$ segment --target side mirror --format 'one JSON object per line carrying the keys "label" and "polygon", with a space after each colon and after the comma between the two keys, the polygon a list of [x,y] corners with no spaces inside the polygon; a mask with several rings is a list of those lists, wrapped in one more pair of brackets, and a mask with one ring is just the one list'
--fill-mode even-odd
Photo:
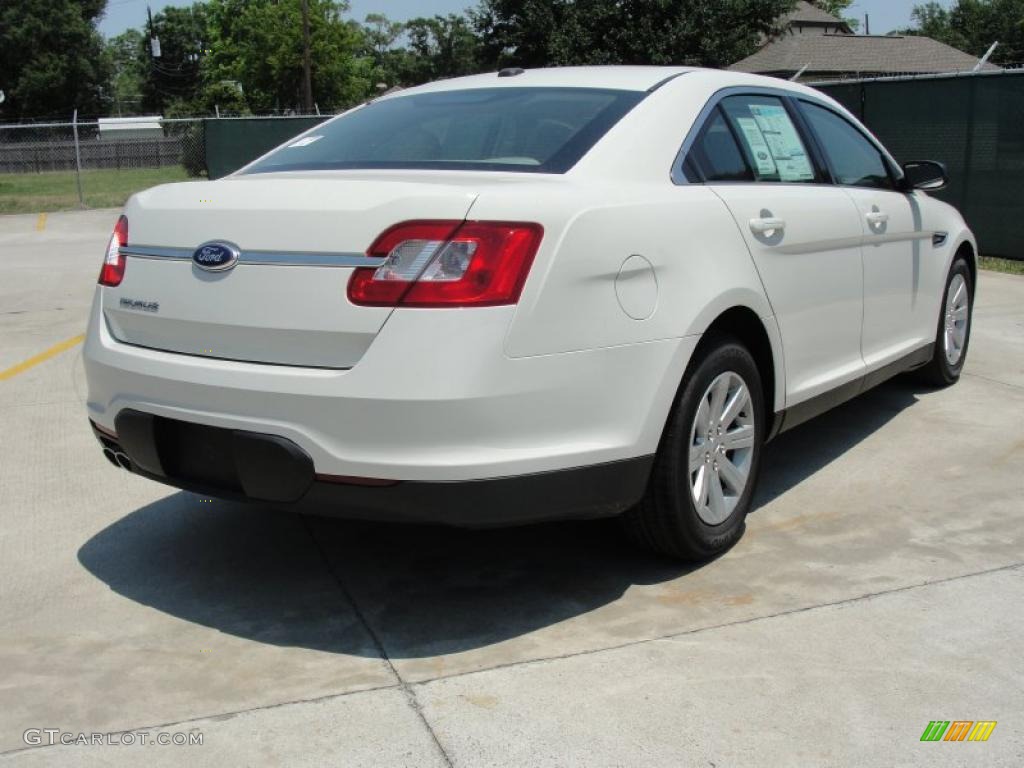
{"label": "side mirror", "polygon": [[948,186],[949,179],[945,164],[933,161],[911,161],[903,164],[902,168],[904,173],[903,184],[905,190],[939,191]]}

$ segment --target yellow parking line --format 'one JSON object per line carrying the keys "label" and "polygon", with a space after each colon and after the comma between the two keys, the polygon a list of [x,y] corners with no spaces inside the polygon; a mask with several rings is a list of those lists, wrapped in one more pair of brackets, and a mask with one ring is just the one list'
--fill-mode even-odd
{"label": "yellow parking line", "polygon": [[47,218],[47,212],[43,212],[38,215],[36,226],[36,231],[41,231],[45,229]]}
{"label": "yellow parking line", "polygon": [[59,343],[36,355],[3,371],[0,371],[0,381],[9,379],[75,346],[84,340],[84,334],[82,334]]}

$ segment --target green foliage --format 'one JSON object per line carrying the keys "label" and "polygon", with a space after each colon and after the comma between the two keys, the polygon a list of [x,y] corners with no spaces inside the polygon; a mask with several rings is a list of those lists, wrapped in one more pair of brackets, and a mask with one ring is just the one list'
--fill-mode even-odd
{"label": "green foliage", "polygon": [[201,62],[207,46],[207,9],[204,3],[198,2],[190,6],[181,8],[170,6],[153,16],[152,32],[159,40],[161,57],[153,57],[150,45],[150,30],[145,30],[136,50],[139,66],[144,76],[141,89],[143,109],[148,113],[167,114],[171,105],[195,105],[202,87]]}
{"label": "green foliage", "polygon": [[143,41],[142,33],[136,29],[128,29],[123,33],[110,39],[105,45],[104,54],[110,74],[109,89],[110,109],[113,114],[130,116],[141,113],[143,83],[145,78],[144,62],[140,57]]}
{"label": "green foliage", "polygon": [[[0,108],[0,118],[66,116],[75,105],[86,113],[189,115],[266,113],[299,110],[303,102],[303,51],[301,0],[201,0],[184,7],[168,6],[154,16],[152,29],[129,30],[102,45],[94,26],[106,0],[0,0],[0,72],[9,101]],[[421,17],[399,24],[380,14],[368,14],[362,24],[342,18],[348,3],[331,0],[309,0],[313,99],[324,112],[340,110],[386,89],[514,65],[530,67],[588,64],[641,64],[726,66],[754,52],[765,36],[777,32],[777,19],[793,7],[795,0],[485,0],[464,15]],[[928,6],[917,20],[941,39],[967,34],[953,30],[953,14]],[[961,0],[960,6],[1017,8],[1018,27],[1022,0]],[[816,0],[819,6],[839,16],[851,5],[852,0]],[[150,34],[159,38],[161,56],[152,56]]]}
{"label": "green foliage", "polygon": [[392,52],[397,41],[403,33],[404,25],[400,22],[391,21],[385,14],[376,13],[366,15],[361,31],[364,38],[364,45],[375,59],[375,64],[381,65],[388,54]]}
{"label": "green foliage", "polygon": [[1000,43],[991,60],[995,63],[1024,63],[1024,0],[960,0],[948,11],[935,1],[916,6],[911,14],[916,27],[902,31],[906,34],[921,34],[939,40],[973,55],[982,56],[994,41]]}
{"label": "green foliage", "polygon": [[354,32],[359,43],[356,55],[356,63],[371,92],[403,83],[401,73],[405,70],[410,53],[403,47],[398,47],[398,43],[404,32],[404,24],[392,21],[383,14],[370,14],[365,17],[363,25],[354,24]]}
{"label": "green foliage", "polygon": [[689,64],[722,67],[754,53],[763,35],[776,31],[776,19],[793,7],[793,0],[483,0],[477,9],[470,12],[482,40],[482,60],[487,67],[514,65],[527,67],[596,64]]}
{"label": "green foliage", "polygon": [[184,123],[170,124],[169,133],[181,135],[182,139],[182,150],[181,163],[189,177],[195,177],[208,176],[205,149],[205,134],[204,121],[189,121]]}
{"label": "green foliage", "polygon": [[[300,0],[210,0],[207,6],[209,22],[209,52],[204,62],[205,78],[208,83],[234,81],[240,85],[246,104],[256,113],[299,109],[302,103],[303,52]],[[368,67],[356,61],[356,54],[363,43],[359,26],[347,23],[341,18],[348,4],[321,0],[309,0],[313,95],[321,110],[335,110],[360,101],[370,89]]]}
{"label": "green foliage", "polygon": [[[109,42],[106,55],[115,73],[111,83],[113,110],[155,113],[170,117],[212,114],[217,109],[223,114],[244,114],[299,110],[302,103],[302,51],[301,0],[212,0],[181,8],[168,7],[153,17],[153,33],[160,40],[161,57],[152,56],[149,29],[131,30]],[[370,47],[382,52],[392,45],[403,27],[383,20],[375,44],[359,25],[341,18],[348,5],[328,0],[309,0],[313,96],[323,111],[332,111],[359,102],[371,92],[374,70]],[[125,109],[132,91],[141,104]]]}
{"label": "green foliage", "polygon": [[5,90],[6,100],[0,107],[0,118],[50,117],[68,119],[75,108],[85,116],[105,113],[101,90],[108,77],[108,59],[103,54],[103,42],[93,25],[105,6],[105,0],[0,0],[0,89]]}
{"label": "green foliage", "polygon": [[466,17],[450,14],[444,17],[439,16],[412,19],[404,25],[408,40],[408,55],[402,75],[403,82],[417,83],[472,74],[480,71],[479,52],[479,40]]}
{"label": "green foliage", "polygon": [[[382,14],[370,14],[360,28],[363,55],[372,62],[370,79],[374,87],[410,86],[438,79],[456,77],[481,71],[480,40],[468,17],[453,14],[412,19],[404,23],[392,22]],[[396,47],[401,39],[405,46]]]}

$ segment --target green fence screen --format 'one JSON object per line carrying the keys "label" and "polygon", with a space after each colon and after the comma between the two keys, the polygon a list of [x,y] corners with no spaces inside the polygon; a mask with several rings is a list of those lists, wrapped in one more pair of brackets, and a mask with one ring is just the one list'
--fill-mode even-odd
{"label": "green fence screen", "polygon": [[951,177],[951,186],[935,195],[959,208],[976,236],[981,254],[1024,259],[1024,247],[1016,225],[1024,220],[1024,71],[1010,71],[999,73],[911,79],[849,82],[817,86],[856,114],[878,137],[900,162],[925,159],[945,162]]}
{"label": "green fence screen", "polygon": [[215,179],[231,173],[287,140],[326,120],[327,116],[309,117],[204,119],[205,155],[209,179]]}

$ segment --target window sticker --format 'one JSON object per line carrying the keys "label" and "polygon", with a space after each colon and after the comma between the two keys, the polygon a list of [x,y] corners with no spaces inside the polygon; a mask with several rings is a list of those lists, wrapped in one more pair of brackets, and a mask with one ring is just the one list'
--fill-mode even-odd
{"label": "window sticker", "polygon": [[321,135],[310,136],[304,137],[288,145],[289,148],[299,148],[307,146],[321,139]]}
{"label": "window sticker", "polygon": [[742,131],[757,165],[757,172],[759,177],[775,175],[778,171],[770,149],[756,121],[752,118],[736,118],[739,126]]}
{"label": "window sticker", "polygon": [[750,104],[749,109],[769,148],[778,172],[780,181],[808,181],[814,179],[814,171],[798,133],[784,107],[780,105]]}

